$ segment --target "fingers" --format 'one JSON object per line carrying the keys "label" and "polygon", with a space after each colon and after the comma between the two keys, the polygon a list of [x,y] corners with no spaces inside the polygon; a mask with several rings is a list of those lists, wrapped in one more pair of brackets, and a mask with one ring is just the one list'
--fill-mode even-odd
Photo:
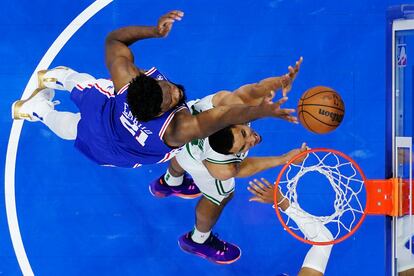
{"label": "fingers", "polygon": [[174,21],[181,21],[182,18],[184,14],[183,12],[178,10],[174,10],[160,17],[158,24],[160,26],[167,26],[165,25],[174,23]]}
{"label": "fingers", "polygon": [[265,98],[266,98],[267,101],[270,101],[274,98],[275,94],[275,93],[272,89],[269,94],[267,94]]}
{"label": "fingers", "polygon": [[304,142],[303,144],[302,142],[301,149],[302,152],[307,150],[308,148],[306,144],[306,142]]}
{"label": "fingers", "polygon": [[261,178],[261,181],[265,184],[266,188],[270,189],[274,187],[273,186],[267,179],[263,178]]}
{"label": "fingers", "polygon": [[298,61],[296,61],[294,69],[291,65],[290,67],[289,65],[288,70],[289,71],[288,75],[293,79],[297,76],[296,75],[298,72],[303,61],[303,57],[300,57]]}
{"label": "fingers", "polygon": [[296,116],[288,115],[282,115],[278,117],[280,118],[287,121],[292,123],[299,124],[298,118]]}
{"label": "fingers", "polygon": [[285,103],[288,99],[288,97],[283,97],[280,99],[275,103],[278,107]]}
{"label": "fingers", "polygon": [[164,15],[163,17],[172,19],[176,20],[181,21],[182,17],[184,16],[184,12],[183,12],[179,10],[175,10],[171,11]]}
{"label": "fingers", "polygon": [[262,195],[264,191],[262,187],[263,187],[263,184],[261,188],[256,182],[257,181],[256,179],[254,180],[255,182],[250,181],[249,183],[250,187],[248,187],[248,190],[254,194],[258,196],[261,196]]}
{"label": "fingers", "polygon": [[264,200],[258,197],[251,197],[249,200],[249,202],[256,202],[265,203]]}
{"label": "fingers", "polygon": [[266,186],[261,182],[257,179],[254,179],[255,184],[260,187],[261,191],[263,192],[270,187]]}
{"label": "fingers", "polygon": [[300,57],[298,61],[296,61],[295,66],[295,72],[296,74],[299,70],[300,68],[300,64],[301,65],[303,61],[303,57]]}

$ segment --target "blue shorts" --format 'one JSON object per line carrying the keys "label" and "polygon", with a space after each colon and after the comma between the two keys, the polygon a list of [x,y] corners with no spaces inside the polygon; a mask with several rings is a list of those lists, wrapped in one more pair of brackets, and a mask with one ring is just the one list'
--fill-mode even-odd
{"label": "blue shorts", "polygon": [[106,156],[114,154],[111,151],[111,141],[108,140],[106,133],[105,127],[110,119],[108,114],[104,113],[104,107],[111,104],[111,97],[113,100],[113,84],[111,81],[104,79],[98,79],[90,82],[79,84],[71,91],[71,99],[77,106],[81,114],[81,119],[78,124],[77,131],[77,135],[75,143],[75,147],[77,148],[89,158],[101,165],[109,165],[103,160],[108,160]]}

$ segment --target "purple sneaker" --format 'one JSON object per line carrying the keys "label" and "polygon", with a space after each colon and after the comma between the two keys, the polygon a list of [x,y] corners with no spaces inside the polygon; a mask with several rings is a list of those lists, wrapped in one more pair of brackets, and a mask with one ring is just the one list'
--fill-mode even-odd
{"label": "purple sneaker", "polygon": [[192,199],[200,196],[202,194],[198,188],[191,177],[187,175],[184,176],[183,183],[178,186],[169,186],[165,183],[164,178],[165,173],[162,176],[150,183],[149,188],[150,193],[154,196],[160,198],[171,196],[175,196],[180,197],[186,199]]}
{"label": "purple sneaker", "polygon": [[210,234],[209,238],[202,244],[197,243],[192,240],[191,237],[192,232],[189,232],[179,238],[178,243],[182,250],[213,262],[219,264],[230,264],[236,261],[240,258],[241,254],[241,249],[237,246],[233,244],[223,241],[218,238],[218,235]]}

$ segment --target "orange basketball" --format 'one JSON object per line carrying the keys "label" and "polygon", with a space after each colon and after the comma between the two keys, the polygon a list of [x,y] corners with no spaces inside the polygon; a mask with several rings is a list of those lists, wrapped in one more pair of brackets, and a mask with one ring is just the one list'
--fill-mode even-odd
{"label": "orange basketball", "polygon": [[317,86],[307,90],[300,99],[298,105],[298,115],[300,123],[307,129],[318,134],[323,134],[334,130],[339,126],[343,119],[345,111],[345,107],[342,99],[338,93],[331,88],[323,86]]}

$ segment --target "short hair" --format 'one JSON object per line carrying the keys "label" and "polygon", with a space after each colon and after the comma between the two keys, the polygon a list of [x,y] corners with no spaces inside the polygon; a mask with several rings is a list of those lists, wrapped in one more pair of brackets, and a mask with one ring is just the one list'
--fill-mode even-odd
{"label": "short hair", "polygon": [[215,151],[222,154],[232,154],[230,151],[233,146],[234,142],[234,136],[232,130],[233,126],[228,126],[216,132],[208,137],[211,148]]}
{"label": "short hair", "polygon": [[134,117],[139,121],[146,122],[153,119],[161,113],[161,106],[163,98],[162,93],[161,87],[156,80],[143,74],[140,74],[131,81],[128,88],[127,101],[131,112]]}

